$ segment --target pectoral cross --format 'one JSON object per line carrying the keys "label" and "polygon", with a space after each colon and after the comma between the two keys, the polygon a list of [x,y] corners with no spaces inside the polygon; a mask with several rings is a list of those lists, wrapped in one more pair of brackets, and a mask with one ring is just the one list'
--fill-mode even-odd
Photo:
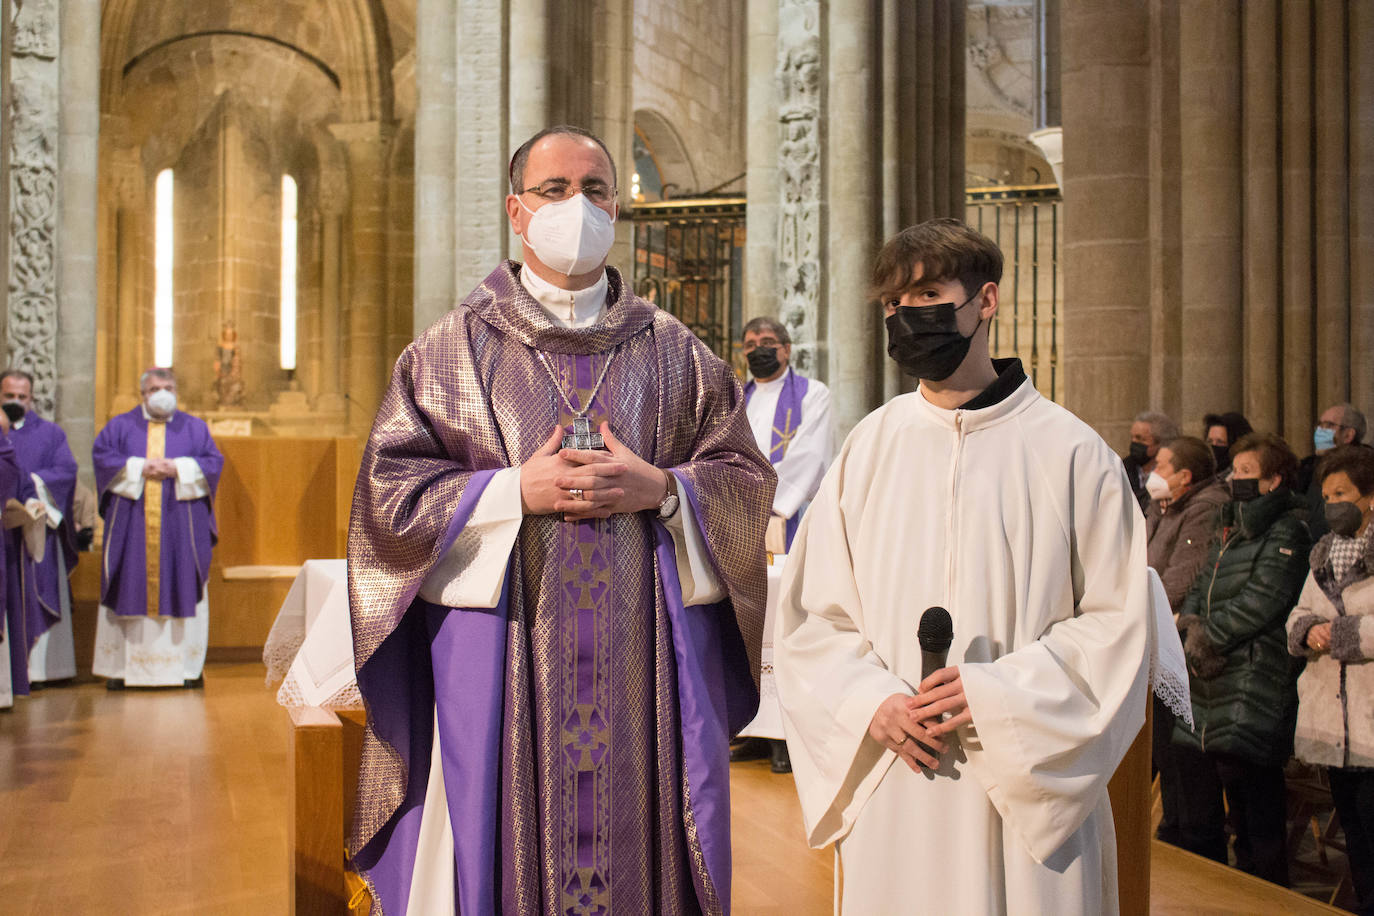
{"label": "pectoral cross", "polygon": [[573,421],[573,432],[564,436],[562,440],[562,448],[585,450],[606,450],[603,436],[598,432],[592,432],[590,424],[590,420],[585,417],[575,417]]}

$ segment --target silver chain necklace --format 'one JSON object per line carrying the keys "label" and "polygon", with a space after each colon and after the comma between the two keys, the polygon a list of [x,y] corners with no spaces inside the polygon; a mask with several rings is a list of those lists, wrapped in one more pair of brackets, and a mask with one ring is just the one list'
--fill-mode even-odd
{"label": "silver chain necklace", "polygon": [[575,408],[564,391],[562,384],[545,357],[543,352],[536,349],[534,353],[545,370],[559,396],[573,417],[573,432],[563,437],[561,445],[565,448],[589,450],[605,449],[603,435],[591,431],[590,422],[586,415],[589,411],[602,384],[618,347],[612,349],[583,407],[579,409]]}

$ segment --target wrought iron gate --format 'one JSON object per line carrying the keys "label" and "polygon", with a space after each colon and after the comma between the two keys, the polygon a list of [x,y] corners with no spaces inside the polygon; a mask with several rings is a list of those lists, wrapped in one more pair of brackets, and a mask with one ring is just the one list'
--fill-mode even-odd
{"label": "wrought iron gate", "polygon": [[743,197],[637,203],[632,209],[634,258],[633,289],[679,319],[725,361],[731,362],[731,348],[742,328],[743,268],[746,205]]}
{"label": "wrought iron gate", "polygon": [[991,329],[991,349],[994,356],[1018,356],[1040,392],[1054,400],[1063,402],[1063,379],[1059,369],[1060,322],[1059,311],[1062,293],[1060,254],[1062,241],[1061,196],[1057,185],[1045,185],[969,188],[966,192],[966,222],[996,242],[1005,255],[999,313]]}

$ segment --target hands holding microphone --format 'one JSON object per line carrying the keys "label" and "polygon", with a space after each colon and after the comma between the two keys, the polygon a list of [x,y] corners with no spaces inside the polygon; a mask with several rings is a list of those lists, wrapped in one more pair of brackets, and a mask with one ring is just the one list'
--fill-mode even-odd
{"label": "hands holding microphone", "polygon": [[922,616],[918,630],[922,659],[922,678],[915,697],[900,693],[889,696],[878,708],[869,726],[869,734],[876,741],[893,751],[916,772],[924,772],[933,778],[932,770],[954,775],[946,766],[953,730],[972,722],[957,666],[946,666],[947,654],[952,641],[952,621],[945,608],[931,607]]}

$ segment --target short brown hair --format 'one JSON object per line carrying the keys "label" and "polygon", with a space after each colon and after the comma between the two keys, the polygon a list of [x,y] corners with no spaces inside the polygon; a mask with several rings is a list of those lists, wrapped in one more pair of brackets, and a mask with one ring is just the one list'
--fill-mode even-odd
{"label": "short brown hair", "polygon": [[1255,452],[1259,461],[1262,477],[1268,478],[1277,474],[1281,479],[1281,483],[1291,486],[1295,484],[1298,467],[1298,460],[1291,448],[1284,439],[1274,433],[1251,432],[1243,437],[1231,447],[1230,453],[1233,460],[1244,452]]}
{"label": "short brown hair", "polygon": [[1215,458],[1209,446],[1199,438],[1187,436],[1170,439],[1163,447],[1169,449],[1172,456],[1175,471],[1186,469],[1192,473],[1192,484],[1198,484],[1214,476],[1216,472]]}
{"label": "short brown hair", "polygon": [[1335,473],[1344,472],[1363,497],[1374,491],[1374,449],[1358,445],[1343,445],[1334,449],[1323,458],[1318,469],[1318,481],[1323,485],[1327,477]]}
{"label": "short brown hair", "polygon": [[[995,242],[955,218],[936,218],[907,228],[888,241],[880,251],[873,269],[871,295],[883,299],[909,289],[917,279],[939,281],[958,280],[968,296],[974,295],[984,284],[1001,282],[1004,257]],[[917,263],[921,265],[922,277],[914,276]]]}

